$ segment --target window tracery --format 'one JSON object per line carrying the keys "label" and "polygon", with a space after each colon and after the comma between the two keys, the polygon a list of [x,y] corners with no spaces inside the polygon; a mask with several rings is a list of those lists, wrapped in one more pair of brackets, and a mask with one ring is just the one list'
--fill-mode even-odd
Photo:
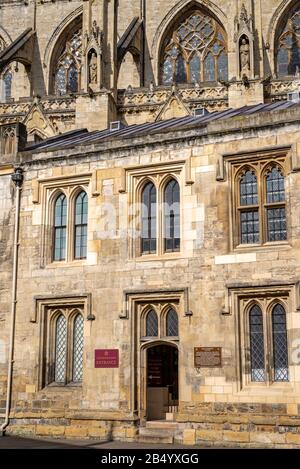
{"label": "window tracery", "polygon": [[300,10],[295,11],[294,9],[290,14],[280,35],[277,42],[277,72],[279,76],[294,75],[299,71],[300,65]]}
{"label": "window tracery", "polygon": [[64,50],[57,62],[55,73],[55,93],[63,95],[71,92],[74,93],[79,91],[80,87],[80,79],[82,56],[82,30],[78,29],[66,42],[66,45]]}
{"label": "window tracery", "polygon": [[207,81],[226,80],[228,76],[228,66],[227,49],[224,32],[220,25],[211,17],[200,11],[195,11],[183,21],[181,19],[168,33],[163,44],[161,64],[161,80],[163,85],[168,85],[174,82],[179,83]]}

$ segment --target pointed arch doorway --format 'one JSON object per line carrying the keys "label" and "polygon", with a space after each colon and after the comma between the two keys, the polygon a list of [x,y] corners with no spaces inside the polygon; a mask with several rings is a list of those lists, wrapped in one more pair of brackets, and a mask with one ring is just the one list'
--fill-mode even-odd
{"label": "pointed arch doorway", "polygon": [[150,345],[145,349],[146,369],[145,377],[146,387],[146,420],[165,420],[168,414],[173,414],[177,412],[178,406],[178,349],[176,345],[167,342]]}

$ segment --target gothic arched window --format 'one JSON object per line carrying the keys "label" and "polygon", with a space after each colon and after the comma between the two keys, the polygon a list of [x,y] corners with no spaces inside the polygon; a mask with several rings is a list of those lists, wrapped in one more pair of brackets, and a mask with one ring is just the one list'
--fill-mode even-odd
{"label": "gothic arched window", "polygon": [[257,176],[252,170],[248,169],[242,175],[240,181],[240,192],[239,196],[240,200],[240,232],[241,232],[240,237],[241,244],[250,244],[259,242],[259,217],[258,194]]}
{"label": "gothic arched window", "polygon": [[147,315],[146,318],[146,337],[154,337],[158,336],[158,318],[156,313],[154,310],[150,310]]}
{"label": "gothic arched window", "polygon": [[300,68],[300,11],[299,6],[296,12],[294,8],[290,13],[278,38],[276,52],[277,50],[277,70],[278,76],[294,75]]}
{"label": "gothic arched window", "polygon": [[276,304],[272,312],[272,323],[273,345],[274,378],[275,381],[288,381],[289,377],[288,368],[288,349],[287,336],[286,315],[284,307],[280,304]]}
{"label": "gothic arched window", "polygon": [[266,204],[267,234],[268,241],[283,241],[287,239],[286,213],[285,204],[285,191],[284,176],[280,167],[273,167],[267,171],[266,177]]}
{"label": "gothic arched window", "polygon": [[3,76],[4,86],[4,96],[5,102],[9,101],[11,99],[12,95],[12,74],[11,70],[7,70],[4,74]]}
{"label": "gothic arched window", "polygon": [[78,314],[75,318],[74,322],[73,337],[73,355],[72,359],[73,363],[73,382],[81,382],[83,373],[83,353],[84,331],[84,320],[82,315]]}
{"label": "gothic arched window", "polygon": [[198,10],[176,23],[168,32],[163,43],[161,58],[161,80],[162,84],[167,85],[174,83],[226,80],[228,76],[228,64],[227,49],[224,30],[213,18]]}
{"label": "gothic arched window", "polygon": [[71,92],[75,92],[79,91],[80,85],[80,79],[82,55],[82,32],[80,28],[66,40],[65,47],[56,64],[55,71],[55,93],[63,95]]}
{"label": "gothic arched window", "polygon": [[164,196],[165,225],[165,251],[172,252],[179,251],[180,247],[180,190],[178,182],[172,178],[165,187]]}
{"label": "gothic arched window", "polygon": [[66,377],[66,367],[67,345],[67,326],[65,317],[61,314],[57,319],[56,323],[55,340],[55,382],[60,383],[65,383]]}
{"label": "gothic arched window", "polygon": [[157,235],[156,224],[156,188],[152,182],[147,183],[142,192],[142,250],[141,248],[143,254],[156,253],[156,239]]}
{"label": "gothic arched window", "polygon": [[258,305],[254,305],[251,309],[249,314],[250,344],[251,373],[251,380],[259,382],[261,381],[265,381],[265,359],[264,342],[263,319],[262,311]]}
{"label": "gothic arched window", "polygon": [[53,261],[60,261],[65,260],[66,256],[66,240],[67,218],[67,200],[65,194],[60,194],[57,198],[54,207],[54,244]]}
{"label": "gothic arched window", "polygon": [[167,314],[166,319],[166,335],[169,337],[177,337],[178,335],[178,316],[175,310],[174,309],[170,309]]}
{"label": "gothic arched window", "polygon": [[87,252],[87,233],[88,201],[86,192],[82,191],[77,195],[75,202],[75,229],[74,244],[75,242],[74,251],[74,259],[82,259],[86,258]]}

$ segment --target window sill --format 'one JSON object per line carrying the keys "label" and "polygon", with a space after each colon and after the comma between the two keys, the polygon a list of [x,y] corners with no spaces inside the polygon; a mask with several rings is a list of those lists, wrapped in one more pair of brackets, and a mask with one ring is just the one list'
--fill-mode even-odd
{"label": "window sill", "polygon": [[234,253],[247,252],[251,252],[259,250],[260,251],[264,250],[268,251],[273,250],[287,250],[292,248],[292,247],[289,242],[285,241],[281,241],[283,242],[270,242],[262,244],[240,245],[236,246],[233,250]]}
{"label": "window sill", "polygon": [[149,261],[155,261],[159,260],[160,261],[176,259],[180,259],[184,258],[184,257],[182,252],[172,252],[174,253],[154,254],[148,254],[137,256],[137,257],[133,259],[138,262]]}
{"label": "window sill", "polygon": [[265,394],[269,393],[273,391],[280,392],[278,393],[282,392],[287,393],[285,392],[289,391],[293,393],[295,392],[294,385],[292,382],[288,381],[289,382],[259,382],[253,383],[255,382],[244,383],[242,389],[238,392],[243,393],[255,392],[255,390],[264,391]]}
{"label": "window sill", "polygon": [[80,383],[75,383],[71,382],[66,384],[54,383],[47,384],[43,389],[44,390],[66,390],[64,391],[70,390],[75,388],[77,389],[81,389],[82,387],[82,382]]}
{"label": "window sill", "polygon": [[64,267],[62,268],[69,267],[73,267],[87,265],[87,259],[79,259],[81,260],[62,261],[54,261],[48,264],[47,264],[46,268],[53,268]]}

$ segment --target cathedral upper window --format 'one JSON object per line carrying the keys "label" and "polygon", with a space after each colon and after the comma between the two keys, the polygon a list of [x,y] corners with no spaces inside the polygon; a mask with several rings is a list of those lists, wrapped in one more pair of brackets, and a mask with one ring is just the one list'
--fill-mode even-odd
{"label": "cathedral upper window", "polygon": [[63,53],[60,56],[57,62],[55,72],[55,94],[65,94],[78,92],[80,88],[81,63],[82,59],[82,31],[80,28],[67,39]]}
{"label": "cathedral upper window", "polygon": [[162,84],[167,85],[174,83],[196,83],[210,81],[226,80],[228,77],[228,64],[227,47],[225,37],[225,33],[223,29],[216,20],[202,12],[197,10],[175,24],[168,32],[164,40],[161,55],[161,80]]}
{"label": "cathedral upper window", "polygon": [[295,75],[300,67],[300,12],[299,7],[296,13],[293,9],[286,21],[277,42],[277,72],[279,76]]}

